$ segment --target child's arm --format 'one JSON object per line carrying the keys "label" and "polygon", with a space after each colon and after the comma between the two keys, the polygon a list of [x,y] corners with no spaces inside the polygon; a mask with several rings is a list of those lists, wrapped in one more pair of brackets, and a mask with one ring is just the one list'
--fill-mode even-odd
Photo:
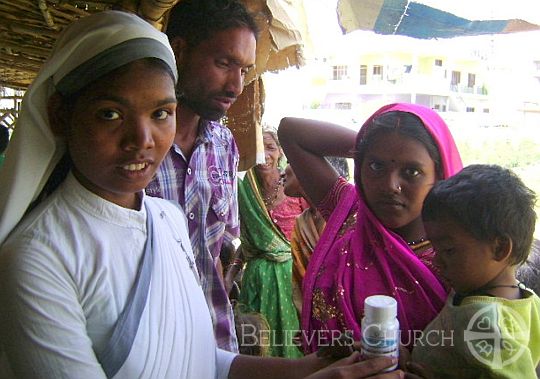
{"label": "child's arm", "polygon": [[79,296],[73,282],[61,262],[55,259],[53,254],[47,254],[47,247],[41,249],[29,247],[31,241],[19,241],[10,247],[2,249],[0,263],[0,337],[11,368],[17,378],[67,378],[72,377],[105,379],[105,375],[92,349],[92,342],[87,334],[85,318],[80,302]]}

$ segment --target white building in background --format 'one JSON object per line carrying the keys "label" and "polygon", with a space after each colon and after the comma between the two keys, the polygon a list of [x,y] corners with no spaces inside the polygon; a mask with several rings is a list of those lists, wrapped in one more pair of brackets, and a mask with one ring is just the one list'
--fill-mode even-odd
{"label": "white building in background", "polygon": [[291,69],[274,75],[268,80],[265,115],[273,122],[286,115],[317,118],[357,127],[375,110],[384,104],[395,102],[411,102],[437,109],[450,125],[473,127],[515,126],[540,127],[540,49],[534,40],[540,40],[540,32],[518,33],[511,35],[503,35],[434,40],[420,40],[399,36],[382,36],[369,32],[354,32],[338,39],[309,60],[307,66],[299,69]]}
{"label": "white building in background", "polygon": [[489,101],[486,83],[486,59],[475,50],[467,54],[461,51],[457,54],[437,46],[437,41],[409,41],[405,38],[396,38],[392,40],[385,38],[390,43],[383,43],[369,51],[340,51],[327,58],[327,70],[326,96],[321,104],[322,108],[360,110],[373,103],[377,105],[394,102],[408,102],[420,104],[445,112],[489,113]]}

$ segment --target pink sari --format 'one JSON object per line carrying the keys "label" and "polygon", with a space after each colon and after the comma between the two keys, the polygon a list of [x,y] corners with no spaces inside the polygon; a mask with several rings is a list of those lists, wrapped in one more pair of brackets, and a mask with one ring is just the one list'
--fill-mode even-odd
{"label": "pink sari", "polygon": [[[412,345],[415,331],[421,331],[438,313],[444,304],[447,292],[437,277],[415,254],[401,237],[384,227],[370,210],[354,186],[350,185],[344,189],[309,262],[303,285],[303,301],[302,324],[305,353],[316,351],[317,347],[328,343],[337,335],[337,331],[350,331],[355,340],[360,340],[360,324],[363,313],[363,304],[366,297],[377,294],[393,296],[398,301],[398,314],[403,344]],[[399,103],[384,106],[372,115],[361,128],[358,138],[362,138],[374,117],[390,111],[403,111],[411,113],[420,118],[438,146],[444,178],[451,176],[462,168],[461,160],[452,136],[445,123],[435,111],[419,105]],[[355,179],[358,184],[359,167],[355,167]]]}

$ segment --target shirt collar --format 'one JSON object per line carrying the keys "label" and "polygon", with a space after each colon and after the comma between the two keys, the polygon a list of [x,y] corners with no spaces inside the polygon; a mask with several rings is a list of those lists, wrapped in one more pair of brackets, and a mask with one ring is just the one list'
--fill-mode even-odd
{"label": "shirt collar", "polygon": [[141,199],[141,210],[135,210],[122,207],[104,199],[85,188],[75,177],[71,171],[62,185],[65,196],[69,201],[87,212],[97,218],[103,219],[117,225],[140,228],[141,230],[145,230],[146,220],[146,211],[144,206],[145,198],[144,191],[139,192]]}

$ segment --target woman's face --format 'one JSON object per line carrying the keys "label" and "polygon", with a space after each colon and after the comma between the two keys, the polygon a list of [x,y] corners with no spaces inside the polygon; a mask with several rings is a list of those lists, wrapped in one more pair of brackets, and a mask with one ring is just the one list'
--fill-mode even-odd
{"label": "woman's face", "polygon": [[368,205],[384,226],[399,233],[399,229],[413,227],[417,225],[421,227],[421,211],[424,199],[436,180],[435,164],[424,145],[415,139],[402,135],[397,132],[390,132],[376,137],[366,151],[361,167],[360,177],[362,190]]}
{"label": "woman's face", "polygon": [[172,144],[175,134],[175,125],[176,99],[173,79],[164,69],[157,65],[136,61],[121,71],[112,73],[91,84],[77,100],[67,121],[67,140],[69,152],[73,161],[75,175],[86,188],[103,198],[124,207],[135,208],[137,203],[136,193],[145,188]]}
{"label": "woman's face", "polygon": [[263,141],[265,152],[265,164],[261,164],[257,166],[260,171],[264,171],[268,170],[271,171],[275,171],[278,167],[279,159],[281,156],[281,151],[277,143],[271,134],[264,132],[263,135]]}

